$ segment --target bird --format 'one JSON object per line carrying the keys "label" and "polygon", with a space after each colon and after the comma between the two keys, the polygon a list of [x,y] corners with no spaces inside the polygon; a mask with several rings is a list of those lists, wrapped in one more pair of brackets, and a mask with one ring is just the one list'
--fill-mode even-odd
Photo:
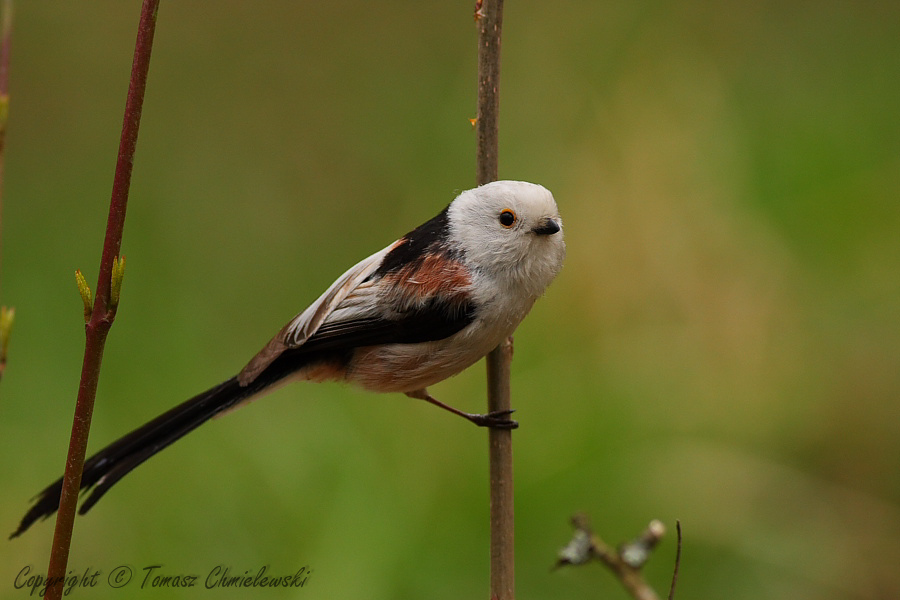
{"label": "bird", "polygon": [[[99,450],[85,461],[80,488],[87,496],[78,510],[83,516],[115,483],[142,463],[209,420],[293,381],[343,381],[377,393],[399,393],[434,404],[479,426],[511,429],[518,426],[507,410],[481,414],[463,412],[432,397],[427,388],[465,370],[510,336],[561,270],[566,252],[562,222],[554,196],[543,186],[522,181],[496,181],[463,192],[432,219],[348,269],[311,305],[287,323],[236,375],[191,398]],[[40,492],[10,538],[14,538],[58,510],[62,484],[62,477]]]}

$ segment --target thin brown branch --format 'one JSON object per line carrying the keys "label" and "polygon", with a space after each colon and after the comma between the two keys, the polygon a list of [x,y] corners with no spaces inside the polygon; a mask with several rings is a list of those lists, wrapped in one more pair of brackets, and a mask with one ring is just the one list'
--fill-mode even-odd
{"label": "thin brown branch", "polygon": [[101,258],[97,287],[90,319],[86,326],[86,340],[83,364],[63,481],[61,497],[48,570],[48,581],[58,583],[48,586],[46,599],[60,600],[63,590],[62,581],[65,576],[72,537],[76,507],[105,342],[115,316],[117,305],[109,300],[119,292],[112,289],[114,261],[118,256],[121,246],[130,183],[158,8],[158,0],[144,0],[141,13],[110,204],[106,234]]}
{"label": "thin brown branch", "polygon": [[677,542],[677,546],[675,562],[668,600],[674,600],[676,587],[680,566],[682,546],[682,533],[680,521],[676,520]]}
{"label": "thin brown branch", "polygon": [[478,28],[478,105],[476,117],[476,184],[481,185],[494,181],[498,178],[499,112],[499,94],[503,0],[480,0],[476,6],[476,24]]}
{"label": "thin brown branch", "polygon": [[637,538],[616,548],[611,547],[592,531],[588,517],[582,513],[571,518],[574,529],[572,541],[560,551],[556,567],[568,565],[580,565],[595,560],[600,561],[615,575],[626,590],[636,600],[659,600],[659,596],[644,579],[641,570],[649,559],[652,551],[665,533],[665,528],[660,521],[654,520],[648,526]]}
{"label": "thin brown branch", "polygon": [[[514,558],[514,489],[512,443],[512,430],[491,428],[489,432],[490,521],[491,537],[490,553],[491,561],[491,598],[502,600],[511,600],[515,599]],[[488,403],[489,411],[507,410],[510,406],[510,375],[513,341],[510,337],[487,357]]]}
{"label": "thin brown branch", "polygon": [[[482,185],[498,179],[499,101],[499,85],[503,0],[477,0],[474,13],[478,36],[478,96],[476,122],[476,185]],[[489,429],[490,518],[491,538],[490,554],[491,574],[490,596],[499,600],[513,600],[515,596],[514,579],[514,517],[512,439],[511,430]],[[510,366],[512,355],[512,339],[505,342],[487,356],[488,412],[510,410]]]}
{"label": "thin brown branch", "polygon": [[[9,75],[13,6],[12,0],[2,0],[0,7],[0,258],[2,258],[2,195],[4,179],[5,153],[5,144],[9,110]],[[7,361],[8,344],[15,312],[12,307],[0,306],[0,380],[4,373]]]}

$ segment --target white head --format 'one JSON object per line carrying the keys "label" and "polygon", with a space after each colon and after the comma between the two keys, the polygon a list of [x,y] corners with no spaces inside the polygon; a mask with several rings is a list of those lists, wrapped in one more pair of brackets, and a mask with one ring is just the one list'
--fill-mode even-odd
{"label": "white head", "polygon": [[512,285],[524,287],[534,297],[540,296],[560,270],[565,256],[562,221],[555,201],[551,193],[541,185],[517,181],[496,181],[462,193],[449,206],[450,243],[464,250],[467,265],[501,281],[506,280]]}

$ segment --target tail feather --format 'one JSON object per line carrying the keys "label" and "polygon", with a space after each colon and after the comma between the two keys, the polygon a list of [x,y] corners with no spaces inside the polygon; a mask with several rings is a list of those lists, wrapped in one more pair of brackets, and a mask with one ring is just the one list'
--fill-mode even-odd
{"label": "tail feather", "polygon": [[[237,379],[233,377],[177,406],[107,446],[89,458],[85,463],[82,475],[81,490],[90,493],[79,509],[79,514],[84,514],[117,482],[128,473],[149,458],[192,431],[211,418],[228,410],[267,387],[263,381],[258,381],[246,387],[239,386]],[[63,482],[61,477],[37,495],[31,507],[10,539],[17,537],[37,521],[45,519],[58,510]]]}

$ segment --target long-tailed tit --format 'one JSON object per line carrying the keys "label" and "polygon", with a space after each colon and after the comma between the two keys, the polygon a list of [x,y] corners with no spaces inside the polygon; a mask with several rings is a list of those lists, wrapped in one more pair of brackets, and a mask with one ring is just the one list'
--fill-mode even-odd
{"label": "long-tailed tit", "polygon": [[[464,192],[434,218],[346,271],[308,308],[288,323],[237,375],[179,405],[100,450],[85,462],[80,488],[91,491],[78,512],[85,514],[117,481],[140,464],[213,417],[291,381],[347,381],[376,392],[401,392],[411,397],[426,400],[482,426],[511,428],[517,426],[508,413],[468,414],[446,405],[431,397],[426,388],[466,369],[511,335],[560,270],[565,256],[562,223],[552,194],[544,187],[526,182],[498,181]],[[61,478],[41,492],[11,538],[20,535],[37,520],[49,516],[58,509],[62,483]]]}

